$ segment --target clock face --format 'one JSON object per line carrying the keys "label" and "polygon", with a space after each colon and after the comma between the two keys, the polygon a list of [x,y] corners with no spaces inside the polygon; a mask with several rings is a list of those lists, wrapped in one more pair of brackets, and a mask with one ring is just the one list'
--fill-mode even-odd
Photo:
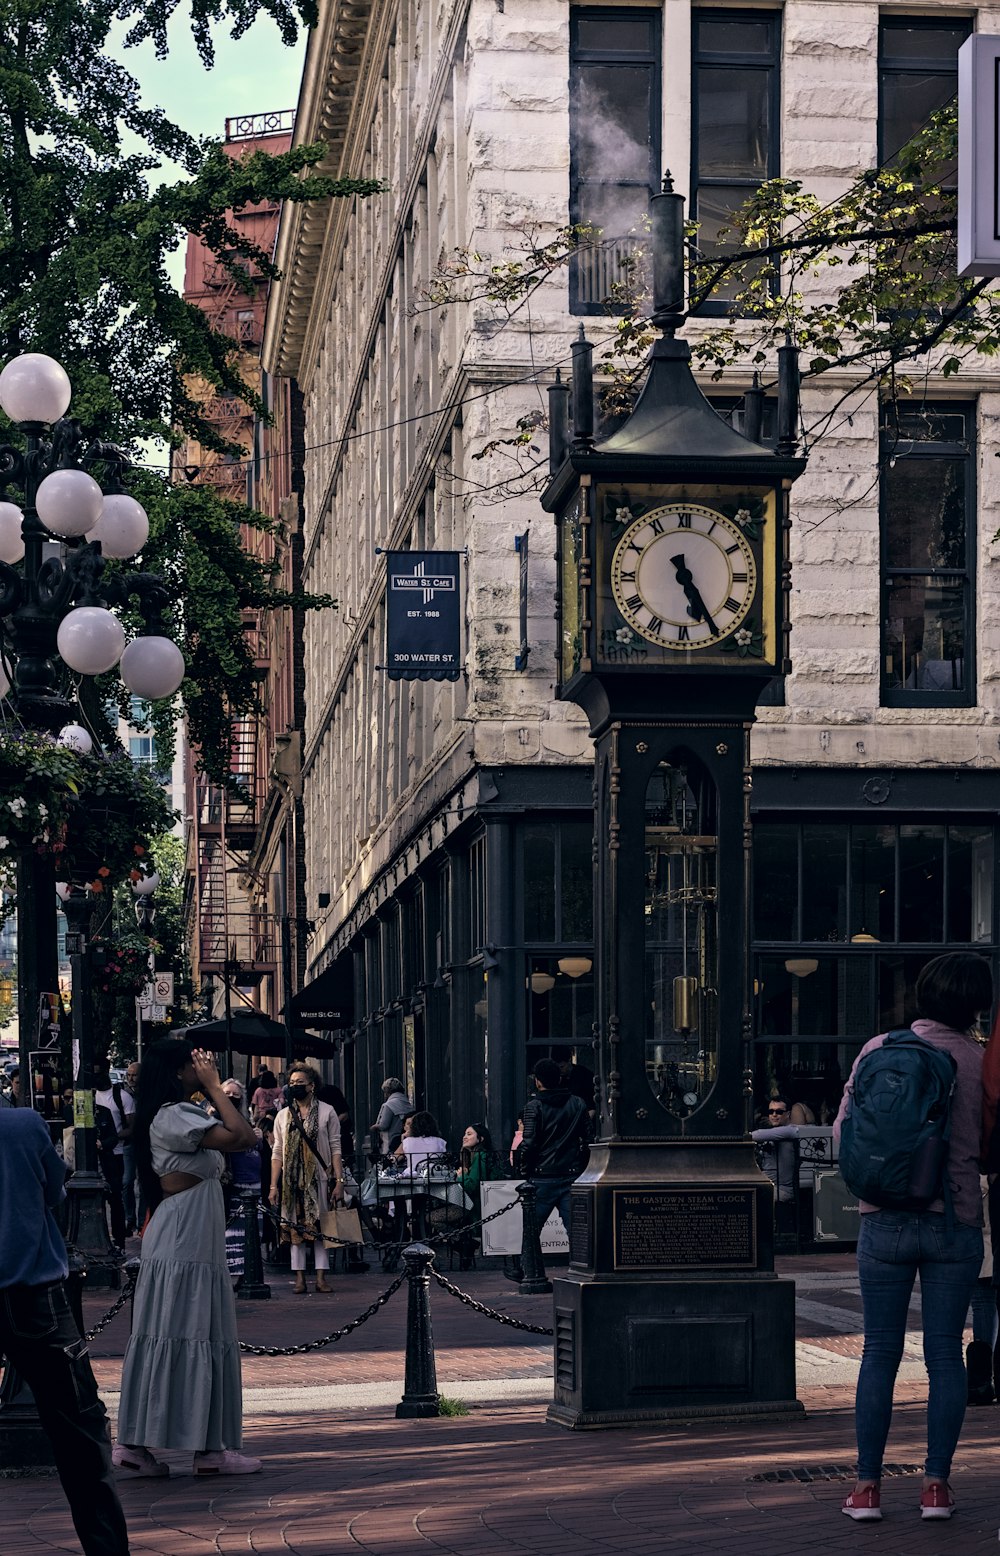
{"label": "clock face", "polygon": [[716,510],[696,503],[674,503],[654,508],[631,523],[617,543],[611,563],[611,591],[620,614],[638,635],[667,649],[690,651],[714,646],[740,626],[754,602],[757,586],[757,567],[751,546],[738,525]]}

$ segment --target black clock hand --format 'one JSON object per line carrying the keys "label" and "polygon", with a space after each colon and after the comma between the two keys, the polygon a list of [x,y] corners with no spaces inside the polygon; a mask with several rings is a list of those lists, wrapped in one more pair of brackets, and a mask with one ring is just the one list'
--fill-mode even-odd
{"label": "black clock hand", "polygon": [[678,581],[689,603],[688,612],[693,618],[702,620],[709,628],[713,635],[718,635],[718,629],[693,581],[693,575],[685,563],[684,555],[680,554],[670,559],[675,568]]}

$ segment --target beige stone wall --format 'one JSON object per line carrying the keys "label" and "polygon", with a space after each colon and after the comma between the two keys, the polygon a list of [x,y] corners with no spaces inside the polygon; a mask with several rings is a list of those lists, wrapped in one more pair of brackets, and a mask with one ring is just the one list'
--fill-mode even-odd
{"label": "beige stone wall", "polygon": [[[502,263],[528,227],[545,234],[568,221],[568,0],[382,0],[372,11],[341,171],[387,179],[387,195],[333,211],[313,292],[293,305],[310,313],[297,373],[306,398],[306,584],[339,597],[339,612],[309,616],[307,627],[308,726],[304,745],[310,913],[319,890],[333,894],[315,945],[321,946],[425,814],[478,763],[589,762],[589,744],[579,712],[554,701],[553,528],[531,493],[497,500],[495,487],[511,472],[507,454],[474,457],[543,400],[528,376],[567,358],[579,321],[569,317],[565,277],[553,280],[502,327],[492,306],[430,307],[424,291],[433,268],[466,244]],[[928,380],[929,394],[979,395],[979,707],[926,713],[879,709],[877,407],[870,395],[840,408],[795,490],[792,671],[785,708],[764,710],[753,740],[756,761],[846,765],[998,763],[995,687],[1000,668],[997,432],[999,378],[987,362],[973,380]],[[830,199],[875,159],[878,5],[862,0],[789,0],[784,9],[782,171]],[[384,675],[383,563],[375,547],[466,547],[466,678],[454,685],[388,682]],[[680,0],[665,0],[663,154],[682,190],[689,184],[690,8]],[[512,539],[527,527],[531,536],[529,671],[515,672],[518,567]],[[806,422],[817,422],[846,387],[832,379],[804,394]],[[999,7],[980,11],[980,27],[1000,31]],[[608,327],[588,319],[588,334],[599,341]]]}

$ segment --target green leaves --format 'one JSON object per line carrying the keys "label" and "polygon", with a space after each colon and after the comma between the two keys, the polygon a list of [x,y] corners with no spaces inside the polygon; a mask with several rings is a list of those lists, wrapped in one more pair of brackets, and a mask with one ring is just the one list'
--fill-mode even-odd
{"label": "green leaves", "polygon": [[[313,0],[143,0],[0,0],[0,362],[27,349],[46,352],[64,363],[73,384],[73,412],[88,434],[118,443],[140,459],[151,437],[165,450],[188,436],[207,449],[240,457],[245,451],[204,418],[200,397],[206,388],[238,397],[258,416],[266,414],[255,386],[244,376],[235,341],[213,329],[205,312],[178,296],[167,273],[168,259],[190,232],[200,237],[224,272],[243,285],[265,285],[276,273],[272,255],[256,245],[231,214],[257,202],[365,198],[383,188],[376,180],[336,180],[322,171],[324,145],[300,146],[278,157],[256,150],[235,159],[215,140],[200,142],[156,110],[143,108],[137,80],[108,50],[112,23],[125,21],[130,45],[151,39],[162,56],[171,22],[187,14],[203,61],[212,63],[212,31],[223,25],[239,38],[262,11],[273,18],[285,43],[316,18]],[[165,577],[173,604],[167,625],[184,651],[189,673],[181,691],[191,737],[206,772],[228,784],[232,718],[255,710],[261,683],[244,627],[247,610],[331,608],[333,601],[286,594],[276,583],[276,567],[247,553],[240,532],[268,529],[264,517],[222,500],[207,486],[170,488],[164,471],[137,471],[130,485],[151,516],[151,534],[141,566]],[[100,706],[103,696],[128,700],[116,674],[81,690],[92,726],[114,745]],[[173,740],[173,709],[157,705],[151,719],[160,750]],[[165,159],[181,164],[188,178],[151,187]],[[131,629],[140,625],[128,608],[122,613]]]}

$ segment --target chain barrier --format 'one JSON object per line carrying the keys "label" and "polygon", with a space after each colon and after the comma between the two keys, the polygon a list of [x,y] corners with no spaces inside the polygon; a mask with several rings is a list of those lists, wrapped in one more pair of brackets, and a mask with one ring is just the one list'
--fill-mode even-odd
{"label": "chain barrier", "polygon": [[[454,1243],[478,1230],[514,1209],[519,1208],[520,1202],[515,1199],[489,1215],[470,1222],[465,1222],[451,1231],[447,1230],[432,1234],[420,1240],[432,1245]],[[318,1236],[315,1228],[290,1220],[268,1202],[262,1199],[258,1202],[263,1213],[273,1221],[313,1240]],[[373,1251],[383,1256],[394,1250],[401,1251],[409,1239],[404,1238],[393,1242],[372,1245]],[[331,1245],[348,1247],[356,1245],[346,1240],[336,1239],[324,1235],[324,1241]],[[359,1197],[351,1208],[362,1210],[370,1210],[377,1207],[362,1205]],[[389,1203],[391,1198],[410,1197],[404,1193],[397,1196],[385,1196],[384,1203]]]}
{"label": "chain barrier", "polygon": [[429,1272],[440,1286],[469,1308],[505,1326],[526,1332],[546,1336],[552,1336],[554,1332],[553,1328],[528,1324],[512,1316],[490,1308],[462,1291],[431,1265]]}
{"label": "chain barrier", "polygon": [[85,1339],[89,1342],[94,1340],[118,1314],[133,1295],[135,1288],[135,1280],[128,1277],[124,1288],[112,1307],[108,1310],[92,1329],[86,1332]]}
{"label": "chain barrier", "polygon": [[342,1327],[317,1340],[287,1347],[259,1346],[239,1341],[240,1352],[259,1356],[276,1357],[300,1355],[323,1348],[344,1338],[357,1329],[381,1310],[405,1281],[406,1275],[405,1270],[373,1303],[356,1318]]}

